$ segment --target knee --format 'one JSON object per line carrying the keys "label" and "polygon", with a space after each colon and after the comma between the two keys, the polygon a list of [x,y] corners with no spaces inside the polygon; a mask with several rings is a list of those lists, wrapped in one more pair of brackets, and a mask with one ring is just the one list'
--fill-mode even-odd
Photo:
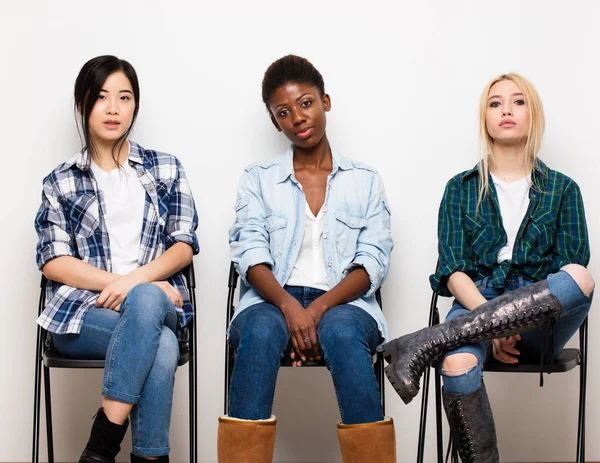
{"label": "knee", "polygon": [[168,378],[172,377],[176,371],[179,355],[179,344],[176,335],[168,327],[163,327],[159,340],[159,344],[152,369],[159,372],[161,376]]}
{"label": "knee", "polygon": [[143,283],[135,286],[128,292],[127,299],[126,310],[132,312],[145,316],[152,315],[163,315],[168,309],[172,307],[170,300],[164,291],[156,285],[148,283]]}
{"label": "knee", "polygon": [[583,293],[587,296],[591,294],[594,289],[595,285],[594,281],[589,271],[584,267],[580,265],[576,264],[568,264],[561,269],[570,275],[577,284]]}
{"label": "knee", "polygon": [[320,344],[325,351],[331,348],[340,349],[348,353],[352,352],[358,347],[364,344],[363,339],[364,337],[358,328],[354,326],[342,323],[326,323],[320,327],[318,335]]}
{"label": "knee", "polygon": [[457,354],[448,355],[444,360],[442,364],[442,372],[447,376],[455,376],[466,375],[471,370],[477,366],[478,360],[476,356],[470,353],[455,353]]}
{"label": "knee", "polygon": [[267,311],[256,311],[246,322],[242,330],[242,340],[241,344],[260,346],[261,350],[267,347],[274,347],[279,350],[283,350],[287,343],[289,336],[285,322],[283,318]]}

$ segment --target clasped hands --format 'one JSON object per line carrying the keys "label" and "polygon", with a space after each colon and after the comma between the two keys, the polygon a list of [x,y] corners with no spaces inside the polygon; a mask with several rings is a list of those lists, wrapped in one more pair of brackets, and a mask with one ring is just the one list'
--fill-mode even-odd
{"label": "clasped hands", "polygon": [[[117,275],[115,279],[102,290],[96,302],[96,307],[100,307],[110,309],[118,312],[122,302],[132,288],[138,284],[145,282],[141,275],[134,270],[128,274],[123,276]],[[182,296],[178,289],[166,281],[155,281],[151,283],[159,287],[164,291],[175,306],[180,307],[184,306]]]}
{"label": "clasped hands", "polygon": [[316,300],[305,309],[300,303],[295,300],[288,306],[281,308],[287,323],[292,347],[290,355],[293,361],[291,366],[299,367],[308,359],[312,361],[321,359],[321,355],[317,332],[317,325],[326,309]]}

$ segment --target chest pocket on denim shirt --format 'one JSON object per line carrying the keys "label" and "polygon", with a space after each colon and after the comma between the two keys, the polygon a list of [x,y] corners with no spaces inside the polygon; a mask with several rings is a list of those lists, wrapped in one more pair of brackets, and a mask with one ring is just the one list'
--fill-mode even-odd
{"label": "chest pocket on denim shirt", "polygon": [[532,214],[530,222],[525,231],[525,241],[533,244],[535,252],[540,255],[546,254],[555,244],[555,240],[557,216],[556,211],[538,208]]}
{"label": "chest pocket on denim shirt", "polygon": [[472,251],[478,256],[482,256],[486,249],[492,248],[492,243],[489,242],[489,237],[490,227],[486,222],[484,218],[480,215],[476,217],[466,214],[464,217],[464,224],[463,226],[466,237],[467,244],[471,247]]}
{"label": "chest pocket on denim shirt", "polygon": [[76,237],[87,238],[91,236],[98,227],[100,223],[99,203],[96,195],[84,194],[79,196],[67,198],[68,208],[68,214],[72,225],[73,231]]}
{"label": "chest pocket on denim shirt", "polygon": [[279,258],[282,253],[286,231],[287,219],[283,216],[272,215],[266,218],[266,227],[269,234],[269,240],[271,255],[275,258]]}
{"label": "chest pocket on denim shirt", "polygon": [[337,250],[340,256],[344,258],[353,257],[356,252],[358,237],[362,228],[366,227],[366,220],[362,217],[344,212],[334,212],[334,216],[337,220],[336,233]]}

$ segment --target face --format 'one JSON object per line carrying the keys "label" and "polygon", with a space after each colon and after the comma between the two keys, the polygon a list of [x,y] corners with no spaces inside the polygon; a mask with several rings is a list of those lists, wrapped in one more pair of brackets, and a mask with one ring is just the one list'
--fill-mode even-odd
{"label": "face", "polygon": [[528,134],[530,113],[529,107],[524,95],[519,87],[512,80],[502,80],[493,85],[490,90],[487,104],[486,117],[486,125],[488,133],[495,143],[515,144],[524,142]]}
{"label": "face", "polygon": [[113,142],[121,137],[131,125],[136,104],[134,98],[133,90],[130,82],[123,72],[119,71],[110,75],[104,83],[90,115],[88,123],[91,136],[97,142]]}
{"label": "face", "polygon": [[331,103],[328,95],[321,96],[318,88],[312,85],[303,83],[289,82],[280,87],[274,92],[269,105],[271,113],[271,119],[278,131],[283,132],[294,145],[303,148],[312,148],[320,142],[325,134],[326,122],[326,112],[330,110]]}

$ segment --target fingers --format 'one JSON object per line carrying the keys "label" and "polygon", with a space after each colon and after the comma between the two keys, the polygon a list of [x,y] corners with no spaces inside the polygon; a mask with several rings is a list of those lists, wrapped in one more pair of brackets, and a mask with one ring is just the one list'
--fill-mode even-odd
{"label": "fingers", "polygon": [[302,354],[298,344],[296,335],[292,333],[292,336],[290,336],[291,341],[293,350],[291,354],[291,358],[294,360],[293,364],[295,367],[295,364],[298,360],[302,358]]}
{"label": "fingers", "polygon": [[507,354],[507,349],[511,349],[518,354],[520,352],[512,347],[503,345],[504,340],[495,339],[493,342],[493,352],[494,358],[504,363],[510,364],[514,364],[518,363],[518,359],[508,353]]}
{"label": "fingers", "polygon": [[309,351],[310,359],[313,360],[315,359],[320,360],[321,358],[320,350],[318,341],[318,337],[314,323],[313,325],[309,326],[309,333],[308,338],[310,338],[309,345]]}

